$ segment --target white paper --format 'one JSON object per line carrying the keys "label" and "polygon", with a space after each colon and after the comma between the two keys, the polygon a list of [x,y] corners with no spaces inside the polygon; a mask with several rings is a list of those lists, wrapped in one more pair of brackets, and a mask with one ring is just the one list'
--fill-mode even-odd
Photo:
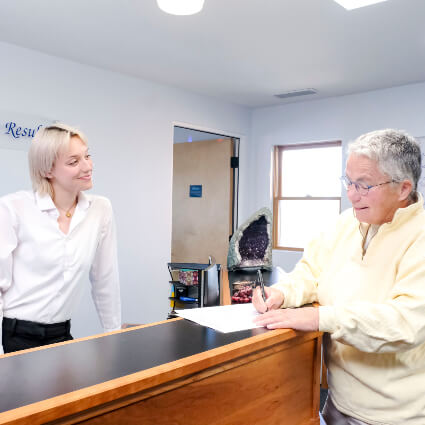
{"label": "white paper", "polygon": [[176,310],[176,313],[181,317],[190,320],[207,327],[226,333],[262,327],[255,324],[252,320],[260,313],[258,313],[251,302],[246,304],[238,304],[222,306],[188,309]]}

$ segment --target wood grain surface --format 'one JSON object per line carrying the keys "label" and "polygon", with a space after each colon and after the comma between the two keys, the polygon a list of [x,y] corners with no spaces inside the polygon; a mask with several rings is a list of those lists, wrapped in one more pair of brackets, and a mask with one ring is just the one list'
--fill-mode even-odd
{"label": "wood grain surface", "polygon": [[[289,415],[296,406],[298,421],[290,424],[319,423],[314,421],[318,418],[318,387],[320,368],[320,359],[317,355],[321,339],[321,333],[299,333],[289,330],[278,330],[255,335],[245,339],[175,361],[15,409],[0,413],[0,424],[78,423],[85,420],[95,423],[158,423],[189,424],[249,423],[247,417],[256,418],[256,423],[273,424],[281,414]],[[268,421],[260,418],[261,413],[253,414],[258,410],[263,411],[266,407],[271,410]],[[134,328],[118,332],[132,332]],[[296,404],[292,397],[299,398]],[[198,411],[203,402],[202,412]]]}

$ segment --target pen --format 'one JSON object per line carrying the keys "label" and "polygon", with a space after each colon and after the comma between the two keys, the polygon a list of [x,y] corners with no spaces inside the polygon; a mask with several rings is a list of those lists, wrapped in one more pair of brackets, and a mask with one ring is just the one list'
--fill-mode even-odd
{"label": "pen", "polygon": [[262,296],[264,302],[266,302],[266,296],[264,287],[264,283],[262,275],[261,270],[259,270],[257,271],[258,275],[258,280],[260,284]]}

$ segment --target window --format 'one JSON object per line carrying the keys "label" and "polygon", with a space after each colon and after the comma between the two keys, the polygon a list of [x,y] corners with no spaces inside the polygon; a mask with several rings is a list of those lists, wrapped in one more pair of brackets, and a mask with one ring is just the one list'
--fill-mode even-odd
{"label": "window", "polygon": [[341,206],[341,186],[340,179],[342,167],[342,160],[341,141],[306,144],[275,146],[274,151],[274,179],[273,190],[274,194],[273,205],[274,221],[273,248],[298,251],[302,251],[308,242],[319,230],[334,222],[340,212]]}

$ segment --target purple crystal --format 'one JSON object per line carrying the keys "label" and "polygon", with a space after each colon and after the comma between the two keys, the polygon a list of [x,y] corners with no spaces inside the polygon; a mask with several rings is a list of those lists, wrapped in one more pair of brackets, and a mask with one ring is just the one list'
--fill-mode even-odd
{"label": "purple crystal", "polygon": [[253,221],[244,231],[242,236],[239,242],[239,250],[241,257],[245,260],[259,260],[264,259],[267,247],[268,247],[269,239],[267,231],[267,222],[265,217],[261,216],[258,220]]}

